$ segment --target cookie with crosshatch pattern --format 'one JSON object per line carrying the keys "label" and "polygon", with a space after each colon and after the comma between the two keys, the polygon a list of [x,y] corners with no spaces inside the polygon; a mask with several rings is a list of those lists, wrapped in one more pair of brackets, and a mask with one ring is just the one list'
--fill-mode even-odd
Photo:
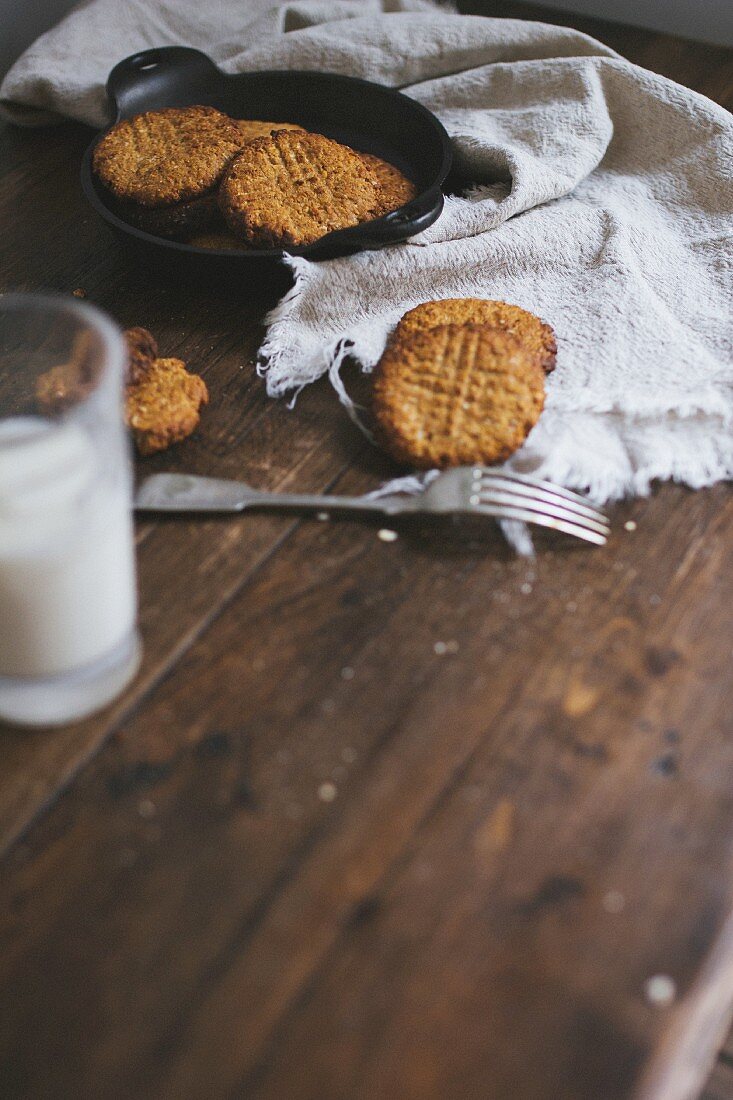
{"label": "cookie with crosshatch pattern", "polygon": [[390,342],[374,372],[373,410],[379,441],[396,460],[418,468],[426,468],[495,463],[505,460],[521,445],[539,417],[544,404],[544,373],[534,352],[510,334],[482,324],[447,324],[412,333],[408,339]]}
{"label": "cookie with crosshatch pattern", "polygon": [[415,198],[417,191],[415,184],[405,176],[398,168],[374,154],[360,153],[361,158],[374,173],[379,183],[381,191],[380,214],[385,214],[399,208]]}
{"label": "cookie with crosshatch pattern", "polygon": [[379,214],[382,191],[375,174],[354,151],[322,135],[296,130],[282,130],[247,143],[226,172],[219,193],[220,208],[229,228],[259,247],[296,247],[306,245],[333,231],[354,226]]}
{"label": "cookie with crosshatch pattern", "polygon": [[470,323],[485,324],[514,336],[527,348],[534,352],[545,373],[549,373],[555,368],[557,347],[555,336],[551,326],[532,313],[516,305],[497,300],[470,298],[460,298],[424,302],[404,314],[391,336],[393,342],[408,339],[415,333],[428,330],[438,325]]}
{"label": "cookie with crosshatch pattern", "polygon": [[143,113],[117,123],[101,139],[94,150],[93,167],[99,179],[117,199],[153,208],[168,206],[200,199],[215,189],[233,156],[243,147],[243,136],[236,121],[210,106],[195,105],[181,108],[166,108]]}

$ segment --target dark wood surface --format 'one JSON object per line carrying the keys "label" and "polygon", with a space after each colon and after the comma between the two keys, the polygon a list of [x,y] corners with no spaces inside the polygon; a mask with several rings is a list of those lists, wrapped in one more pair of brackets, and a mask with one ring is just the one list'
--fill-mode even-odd
{"label": "dark wood surface", "polygon": [[[607,548],[587,551],[544,542],[534,563],[515,559],[492,528],[400,528],[397,542],[380,542],[375,524],[251,516],[225,520],[145,522],[137,528],[145,663],[122,700],[92,720],[50,734],[1,730],[0,1093],[3,1097],[247,1097],[256,1100],[474,1100],[673,1100],[698,1094],[723,1036],[733,996],[733,687],[729,674],[733,642],[733,503],[727,486],[696,493],[665,485],[652,498],[613,508],[614,534]],[[5,127],[0,135],[1,289],[82,289],[122,324],[149,326],[166,355],[179,355],[206,377],[213,398],[195,440],[144,466],[239,476],[265,487],[364,491],[394,471],[353,429],[325,382],[304,392],[293,411],[267,399],[253,366],[267,303],[249,286],[230,298],[158,284],[122,256],[82,201],[76,176],[88,131],[67,126],[32,133]],[[636,61],[732,105],[733,52],[518,4],[496,3],[489,12],[575,24]],[[705,1093],[709,1100],[733,1098],[733,1048],[723,1052]],[[656,974],[673,979],[671,1002],[652,1003],[647,982]]]}

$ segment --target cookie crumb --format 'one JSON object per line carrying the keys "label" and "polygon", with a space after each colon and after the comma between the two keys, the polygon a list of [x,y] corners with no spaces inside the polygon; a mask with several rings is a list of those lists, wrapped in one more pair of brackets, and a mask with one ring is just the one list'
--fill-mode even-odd
{"label": "cookie crumb", "polygon": [[622,893],[616,890],[610,890],[604,896],[602,900],[602,904],[605,911],[611,914],[618,914],[622,912],[625,907],[625,899]]}
{"label": "cookie crumb", "polygon": [[644,989],[647,1000],[651,1003],[658,1006],[663,1007],[670,1005],[674,1001],[676,994],[676,985],[673,979],[669,975],[661,974],[657,974],[647,979],[644,985]]}
{"label": "cookie crumb", "polygon": [[321,801],[329,803],[334,801],[337,796],[337,789],[334,783],[328,781],[321,784],[318,789],[318,797]]}

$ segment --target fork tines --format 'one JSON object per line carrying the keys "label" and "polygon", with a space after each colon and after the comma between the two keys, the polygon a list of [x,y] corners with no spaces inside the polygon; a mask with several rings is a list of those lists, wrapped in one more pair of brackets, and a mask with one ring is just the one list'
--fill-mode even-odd
{"label": "fork tines", "polygon": [[533,493],[539,490],[543,490],[551,495],[563,498],[567,502],[572,502],[597,515],[604,515],[582,495],[552,482],[526,475],[510,470],[487,467],[482,467],[474,469],[474,478],[479,481],[499,479],[514,482],[517,486],[522,485],[527,486]]}
{"label": "fork tines", "polygon": [[500,517],[515,519],[552,528],[599,545],[605,544],[610,528],[606,516],[581,496],[554,484],[511,472],[482,468],[474,470],[474,490],[470,502],[477,510]]}

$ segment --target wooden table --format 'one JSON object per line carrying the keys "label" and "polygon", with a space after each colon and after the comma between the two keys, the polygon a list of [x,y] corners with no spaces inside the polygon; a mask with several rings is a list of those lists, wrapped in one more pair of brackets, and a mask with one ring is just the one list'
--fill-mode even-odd
{"label": "wooden table", "polygon": [[[544,544],[535,562],[515,559],[494,531],[401,529],[397,542],[380,541],[376,525],[269,517],[141,523],[137,531],[145,660],[133,688],[101,716],[58,733],[1,732],[0,814],[5,847],[0,910],[0,1094],[5,1098],[114,1097],[363,1100],[675,1100],[697,1094],[723,1036],[733,992],[733,623],[733,502],[727,486],[696,493],[665,485],[650,499],[613,508],[614,536],[603,551]],[[267,399],[253,367],[266,303],[245,285],[230,299],[154,283],[119,253],[79,194],[78,163],[89,132],[68,126],[35,132],[1,132],[2,288],[81,289],[125,326],[149,326],[166,355],[179,355],[206,377],[213,398],[196,439],[145,466],[241,476],[260,486],[358,492],[374,486],[394,469],[363,442],[325,383],[304,391],[293,411]],[[726,103],[733,101],[733,52],[500,2],[492,13],[541,17],[586,29],[632,58]],[[723,1056],[707,1097],[733,1097],[731,1056]]]}

